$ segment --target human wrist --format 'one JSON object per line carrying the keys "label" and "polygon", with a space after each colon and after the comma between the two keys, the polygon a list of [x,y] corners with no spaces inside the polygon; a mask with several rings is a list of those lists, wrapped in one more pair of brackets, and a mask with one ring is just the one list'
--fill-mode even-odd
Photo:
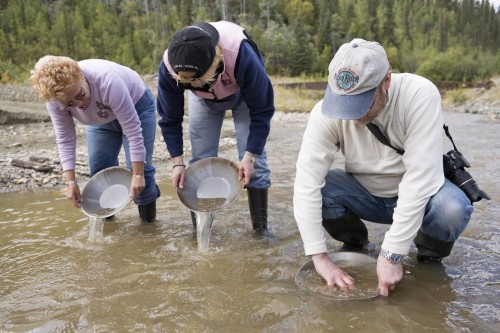
{"label": "human wrist", "polygon": [[243,159],[246,159],[252,162],[253,164],[255,161],[255,155],[251,153],[247,152],[246,152],[243,157]]}
{"label": "human wrist", "polygon": [[78,184],[77,180],[75,179],[69,179],[71,180],[66,180],[66,185],[71,185],[76,184],[74,185]]}
{"label": "human wrist", "polygon": [[404,256],[403,254],[394,253],[389,251],[382,248],[381,248],[379,253],[379,257],[380,256],[386,259],[392,264],[397,264],[401,263]]}
{"label": "human wrist", "polygon": [[327,253],[318,253],[311,255],[311,259],[314,261],[320,260],[324,259],[328,257]]}
{"label": "human wrist", "polygon": [[175,169],[176,167],[180,167],[184,168],[187,166],[184,164],[174,164],[172,168]]}
{"label": "human wrist", "polygon": [[173,163],[176,164],[184,164],[183,158],[182,154],[181,156],[177,156],[173,158]]}

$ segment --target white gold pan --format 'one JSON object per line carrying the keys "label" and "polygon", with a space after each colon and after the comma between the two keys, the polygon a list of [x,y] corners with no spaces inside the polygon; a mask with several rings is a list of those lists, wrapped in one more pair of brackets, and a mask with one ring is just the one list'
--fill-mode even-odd
{"label": "white gold pan", "polygon": [[243,188],[243,180],[239,180],[239,175],[238,166],[233,162],[227,159],[215,157],[199,160],[186,168],[184,187],[183,189],[177,188],[177,194],[179,199],[184,206],[195,212],[216,212],[228,207],[238,198]]}
{"label": "white gold pan", "polygon": [[111,167],[106,169],[102,170],[91,177],[84,187],[81,194],[82,196],[81,209],[87,216],[94,217],[103,218],[111,216],[117,213],[125,207],[130,201],[130,188],[132,177],[132,172],[126,168],[120,167]]}

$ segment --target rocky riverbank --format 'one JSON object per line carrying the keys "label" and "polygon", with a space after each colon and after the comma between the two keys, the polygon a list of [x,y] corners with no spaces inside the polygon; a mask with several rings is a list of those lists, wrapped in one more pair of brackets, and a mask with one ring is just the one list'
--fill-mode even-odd
{"label": "rocky riverbank", "polygon": [[[55,140],[55,136],[51,122],[38,122],[34,123],[24,123],[4,125],[0,125],[0,193],[41,188],[63,187],[65,180],[62,176],[62,170]],[[85,136],[85,130],[83,125],[77,124],[76,128],[78,137],[77,142],[77,158],[76,173],[80,182],[87,181],[89,174]],[[172,162],[167,151],[158,126],[157,130],[153,162],[157,166]],[[221,151],[235,146],[234,129],[231,119],[227,119],[224,123],[221,135],[220,146]],[[273,124],[297,122],[307,122],[307,113],[287,113],[277,112],[273,120]],[[184,144],[185,155],[186,160],[190,155],[190,145],[187,139]],[[120,164],[124,165],[125,158],[122,150],[119,158]],[[185,138],[188,137],[185,125]]]}
{"label": "rocky riverbank", "polygon": [[[37,188],[62,186],[64,181],[58,155],[53,128],[42,103],[40,103],[29,85],[21,84],[13,85],[0,85],[0,124],[0,152],[0,193]],[[468,113],[487,114],[492,121],[500,121],[500,76],[492,80],[494,84],[490,87],[461,89],[458,93],[464,102],[458,105],[453,103],[457,93],[444,93],[443,103],[444,109]],[[78,124],[77,129],[78,136],[77,161],[77,173],[80,180],[85,181],[88,177],[87,152],[85,142],[85,131],[83,126]],[[277,111],[273,120],[273,127],[292,122],[306,122],[308,113],[286,113]],[[155,146],[154,159],[155,164],[169,163],[170,159],[158,128]],[[226,121],[222,132],[220,146],[224,149],[235,145],[233,121]],[[152,76],[145,79],[152,91],[156,91],[155,78]],[[190,153],[189,141],[185,141],[185,156],[188,157]],[[123,152],[120,161],[124,161]],[[31,118],[36,122],[29,122]]]}

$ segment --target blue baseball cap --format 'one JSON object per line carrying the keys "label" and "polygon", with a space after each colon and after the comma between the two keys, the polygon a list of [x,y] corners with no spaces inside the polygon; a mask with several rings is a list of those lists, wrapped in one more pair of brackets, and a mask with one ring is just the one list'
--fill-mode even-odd
{"label": "blue baseball cap", "polygon": [[328,84],[325,93],[322,105],[322,112],[325,116],[338,119],[355,120],[359,119],[367,114],[373,102],[377,86],[381,83],[390,68],[386,53],[382,46],[377,42],[357,38],[349,42],[342,45],[336,53],[329,65],[329,69]]}

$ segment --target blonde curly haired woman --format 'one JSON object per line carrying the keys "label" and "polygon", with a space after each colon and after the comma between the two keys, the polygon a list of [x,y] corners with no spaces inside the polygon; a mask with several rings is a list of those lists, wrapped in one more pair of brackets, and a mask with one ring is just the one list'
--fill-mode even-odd
{"label": "blonde curly haired woman", "polygon": [[155,104],[153,96],[138,73],[129,68],[107,60],[95,59],[76,61],[68,57],[47,55],[39,59],[31,73],[30,81],[37,95],[46,101],[46,106],[54,126],[59,153],[67,184],[67,198],[79,209],[81,200],[80,190],[75,176],[76,142],[75,119],[86,125],[86,133],[90,176],[106,168],[118,165],[118,156],[122,146],[124,147],[127,167],[132,170],[131,197],[138,206],[139,214],[142,221],[151,223],[156,217],[156,199],[161,195],[155,180],[155,168],[152,163],[156,126]]}

